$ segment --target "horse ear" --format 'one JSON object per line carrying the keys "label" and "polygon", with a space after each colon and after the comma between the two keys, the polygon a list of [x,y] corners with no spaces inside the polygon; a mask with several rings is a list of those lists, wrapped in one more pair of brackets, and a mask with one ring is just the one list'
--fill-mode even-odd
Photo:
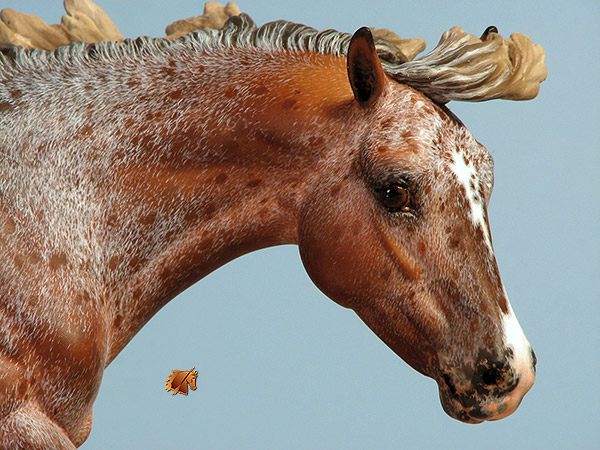
{"label": "horse ear", "polygon": [[354,33],[349,45],[347,57],[347,66],[349,79],[355,98],[361,106],[366,107],[372,105],[379,97],[383,91],[385,80],[385,75],[379,58],[375,46],[372,33],[368,27],[362,27]]}

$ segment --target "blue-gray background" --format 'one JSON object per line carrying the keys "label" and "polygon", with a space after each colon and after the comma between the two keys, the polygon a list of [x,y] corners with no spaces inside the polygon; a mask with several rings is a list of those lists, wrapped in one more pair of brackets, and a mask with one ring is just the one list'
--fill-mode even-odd
{"label": "blue-gray background", "polygon": [[[350,311],[333,304],[312,285],[303,269],[295,246],[273,248],[245,256],[214,272],[167,305],[135,338],[107,370],[95,405],[93,430],[83,449],[167,449],[182,448],[231,449],[480,449],[600,449],[600,397],[598,388],[600,344],[599,233],[600,185],[599,95],[600,51],[600,3],[595,0],[566,2],[550,1],[447,2],[421,1],[292,1],[240,0],[240,7],[259,23],[285,18],[322,29],[331,28],[351,32],[363,25],[389,28],[404,37],[425,37],[430,51],[444,31],[456,25],[478,36],[491,23],[505,36],[515,31],[525,33],[546,49],[549,76],[536,100],[525,102],[496,101],[479,104],[449,104],[476,137],[492,152],[496,163],[496,185],[489,212],[497,258],[512,304],[538,356],[538,381],[517,412],[503,421],[473,426],[453,421],[441,410],[435,382],[418,374],[397,357]],[[164,35],[164,27],[174,20],[202,14],[202,1],[145,1],[99,0],[125,37]],[[1,0],[0,5],[35,14],[54,24],[63,13],[60,0]],[[198,371],[198,390],[185,397],[165,393],[164,382],[172,369],[190,370],[193,365]]]}

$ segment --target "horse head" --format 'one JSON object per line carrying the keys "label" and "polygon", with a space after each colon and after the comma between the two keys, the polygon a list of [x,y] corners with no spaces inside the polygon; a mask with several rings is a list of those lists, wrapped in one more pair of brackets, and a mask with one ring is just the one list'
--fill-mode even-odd
{"label": "horse head", "polygon": [[192,367],[192,371],[191,371],[187,380],[189,383],[190,388],[191,390],[195,390],[197,389],[196,382],[198,374],[198,371],[194,371]]}
{"label": "horse head", "polygon": [[353,309],[370,328],[395,352],[414,368],[437,382],[443,407],[450,416],[469,423],[500,419],[514,412],[535,380],[535,356],[512,310],[502,283],[494,255],[487,215],[487,207],[493,187],[493,160],[487,150],[473,138],[462,123],[446,108],[414,89],[396,81],[384,73],[369,30],[364,27],[353,36],[347,55],[348,76],[354,95],[355,132],[352,148],[342,147],[330,150],[338,154],[323,161],[319,174],[310,185],[300,212],[299,243],[302,260],[310,277],[325,294],[341,305]]}

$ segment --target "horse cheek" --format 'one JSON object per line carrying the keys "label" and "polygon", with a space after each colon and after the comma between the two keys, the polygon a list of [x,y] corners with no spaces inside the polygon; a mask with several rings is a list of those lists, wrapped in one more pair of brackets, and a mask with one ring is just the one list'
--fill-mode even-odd
{"label": "horse cheek", "polygon": [[350,216],[337,205],[324,206],[315,201],[302,215],[299,230],[299,250],[305,268],[310,278],[323,293],[342,306],[353,309],[360,306],[365,297],[370,295],[373,275],[376,265],[372,257],[378,243],[372,232],[367,226],[369,221],[362,217]]}

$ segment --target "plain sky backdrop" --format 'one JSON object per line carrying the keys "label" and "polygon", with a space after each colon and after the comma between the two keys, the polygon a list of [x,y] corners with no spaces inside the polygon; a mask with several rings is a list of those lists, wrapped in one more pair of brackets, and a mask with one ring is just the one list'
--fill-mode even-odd
{"label": "plain sky backdrop", "polygon": [[[197,283],[159,312],[107,369],[95,407],[92,434],[82,449],[482,449],[600,449],[600,392],[598,388],[600,345],[599,233],[600,227],[600,81],[600,4],[597,0],[565,2],[553,1],[318,1],[240,0],[239,6],[258,23],[287,18],[320,29],[333,28],[350,33],[364,25],[391,29],[403,37],[425,37],[430,51],[444,31],[456,25],[477,36],[489,25],[496,25],[504,36],[520,31],[545,48],[549,75],[537,99],[526,102],[496,101],[478,104],[450,103],[450,107],[496,158],[496,182],[489,213],[498,263],[514,309],[538,356],[538,380],[515,414],[499,422],[467,426],[448,417],[441,408],[435,383],[411,369],[382,343],[352,312],[335,305],[314,287],[303,270],[296,247],[288,246],[259,251],[234,261]],[[148,1],[98,0],[125,36],[163,36],[166,24],[202,13],[203,1]],[[63,13],[61,0],[1,0],[0,5],[38,15],[50,23],[57,23]],[[189,370],[194,365],[198,371],[198,390],[187,396],[170,396],[163,387],[172,369]]]}

